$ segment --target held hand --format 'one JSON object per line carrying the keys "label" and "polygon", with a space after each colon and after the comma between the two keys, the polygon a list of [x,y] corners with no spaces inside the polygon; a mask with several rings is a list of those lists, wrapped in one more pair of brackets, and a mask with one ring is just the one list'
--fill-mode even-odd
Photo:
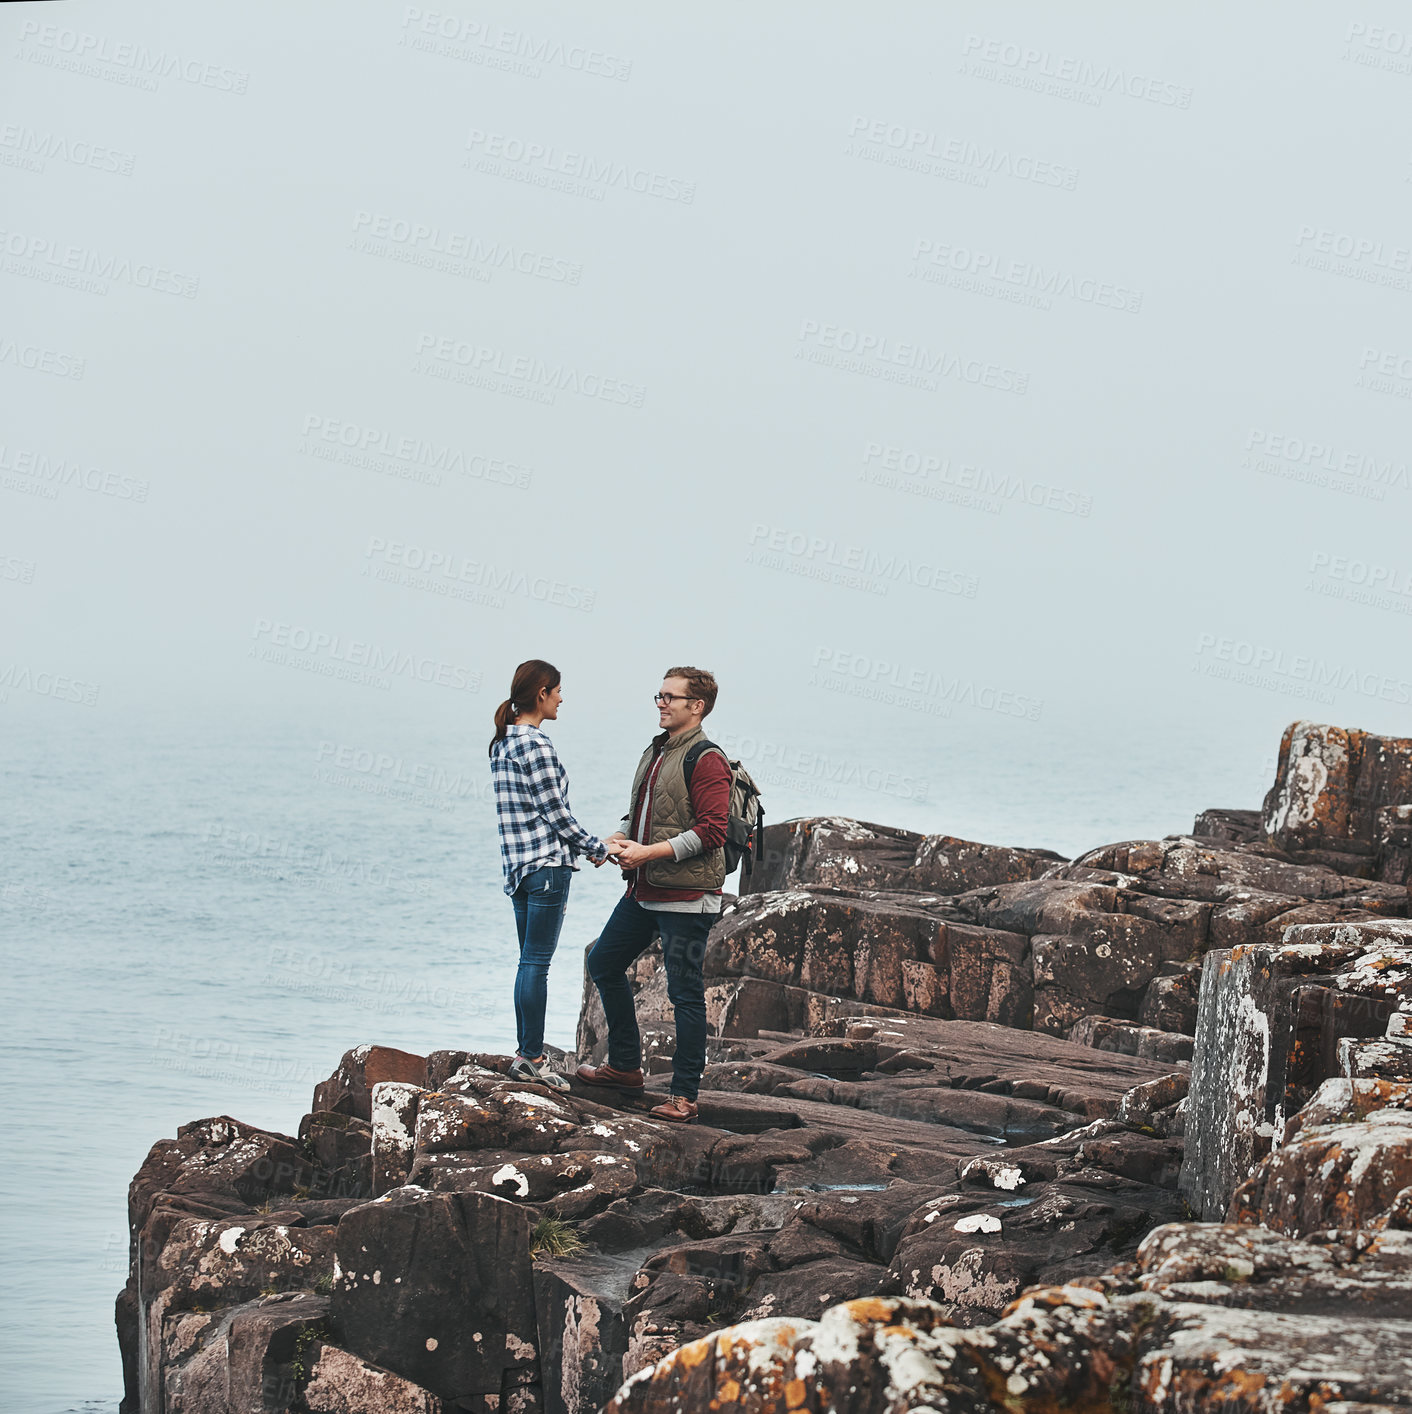
{"label": "held hand", "polygon": [[632,841],[623,841],[617,855],[617,862],[620,868],[626,871],[634,870],[655,857],[648,847]]}
{"label": "held hand", "polygon": [[608,837],[605,841],[607,852],[603,857],[593,860],[594,867],[598,868],[621,853],[623,845],[623,838],[620,833]]}

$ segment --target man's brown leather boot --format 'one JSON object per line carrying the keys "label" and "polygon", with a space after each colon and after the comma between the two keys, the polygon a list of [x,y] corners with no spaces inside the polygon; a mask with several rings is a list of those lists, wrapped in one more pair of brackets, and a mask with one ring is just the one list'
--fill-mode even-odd
{"label": "man's brown leather boot", "polygon": [[653,1117],[675,1123],[691,1123],[697,1121],[698,1105],[682,1096],[671,1096],[667,1101],[652,1108],[649,1112]]}
{"label": "man's brown leather boot", "polygon": [[619,1070],[607,1065],[595,1067],[585,1064],[578,1067],[576,1071],[576,1078],[583,1083],[589,1085],[615,1088],[622,1090],[640,1090],[644,1088],[644,1077],[641,1069]]}

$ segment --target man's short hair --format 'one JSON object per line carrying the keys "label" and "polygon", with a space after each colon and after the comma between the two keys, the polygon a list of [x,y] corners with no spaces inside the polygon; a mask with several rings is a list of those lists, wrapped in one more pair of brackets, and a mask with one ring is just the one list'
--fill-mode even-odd
{"label": "man's short hair", "polygon": [[676,666],[668,669],[664,674],[664,678],[681,678],[686,680],[688,697],[701,699],[705,703],[703,717],[710,714],[715,704],[718,691],[718,685],[712,673],[706,670],[690,666]]}

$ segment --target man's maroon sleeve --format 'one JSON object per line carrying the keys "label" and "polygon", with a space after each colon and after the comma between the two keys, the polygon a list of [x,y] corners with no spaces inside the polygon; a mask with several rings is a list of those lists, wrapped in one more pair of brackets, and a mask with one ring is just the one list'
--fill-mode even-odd
{"label": "man's maroon sleeve", "polygon": [[700,757],[693,768],[690,790],[691,805],[695,821],[693,827],[706,851],[720,847],[725,843],[732,775],[724,755],[711,750]]}

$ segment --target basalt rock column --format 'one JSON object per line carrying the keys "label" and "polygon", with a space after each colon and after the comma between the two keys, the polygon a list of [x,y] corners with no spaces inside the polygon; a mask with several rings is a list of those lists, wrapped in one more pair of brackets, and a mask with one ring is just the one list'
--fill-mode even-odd
{"label": "basalt rock column", "polygon": [[1280,945],[1214,950],[1205,960],[1192,1074],[1181,1190],[1194,1210],[1211,1221],[1224,1217],[1233,1193],[1272,1149],[1286,1122],[1325,1080],[1341,1073],[1352,1040],[1384,1037],[1406,991],[1412,963],[1412,920],[1388,919],[1361,923],[1291,926]]}

